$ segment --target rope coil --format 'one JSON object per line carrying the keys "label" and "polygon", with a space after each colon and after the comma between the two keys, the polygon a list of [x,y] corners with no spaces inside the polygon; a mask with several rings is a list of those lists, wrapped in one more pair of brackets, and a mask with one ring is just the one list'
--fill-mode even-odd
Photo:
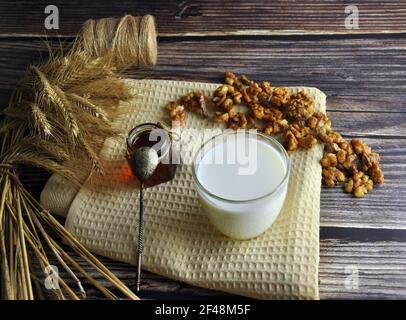
{"label": "rope coil", "polygon": [[101,57],[111,52],[114,59],[114,63],[121,68],[129,66],[142,67],[147,67],[155,65],[157,61],[157,37],[154,17],[150,15],[140,16],[135,16],[127,15],[121,18],[106,18],[95,20],[87,20],[79,37],[79,42],[83,49],[94,57]]}

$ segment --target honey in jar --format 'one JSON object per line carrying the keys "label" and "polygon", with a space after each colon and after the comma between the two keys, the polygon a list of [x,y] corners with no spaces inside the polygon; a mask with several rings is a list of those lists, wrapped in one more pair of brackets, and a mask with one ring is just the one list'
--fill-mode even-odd
{"label": "honey in jar", "polygon": [[160,125],[152,123],[144,123],[133,128],[129,133],[127,139],[127,153],[126,157],[129,165],[132,170],[137,165],[134,161],[133,156],[136,150],[141,147],[151,147],[157,152],[159,159],[159,164],[151,177],[147,179],[144,183],[145,188],[151,187],[169,181],[173,179],[176,171],[176,165],[172,160],[172,138],[169,132]]}

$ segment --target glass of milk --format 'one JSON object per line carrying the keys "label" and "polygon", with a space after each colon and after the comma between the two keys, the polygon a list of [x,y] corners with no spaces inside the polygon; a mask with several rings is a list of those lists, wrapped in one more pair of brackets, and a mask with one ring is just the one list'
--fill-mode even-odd
{"label": "glass of milk", "polygon": [[227,236],[238,239],[247,239],[255,237],[267,230],[273,223],[277,217],[283,205],[286,196],[290,171],[290,163],[288,155],[283,147],[277,140],[259,133],[255,130],[240,130],[236,131],[227,131],[210,139],[202,145],[195,157],[193,164],[193,176],[197,191],[204,211],[217,229]]}

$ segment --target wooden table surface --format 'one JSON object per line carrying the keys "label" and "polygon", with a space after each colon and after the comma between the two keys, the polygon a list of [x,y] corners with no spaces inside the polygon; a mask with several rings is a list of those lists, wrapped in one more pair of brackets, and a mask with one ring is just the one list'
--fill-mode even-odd
{"label": "wooden table surface", "polygon": [[[149,13],[155,16],[159,33],[159,54],[158,63],[154,70],[131,70],[131,77],[147,76],[151,78],[221,82],[224,69],[247,74],[255,80],[270,80],[273,85],[300,86],[316,86],[327,94],[327,111],[336,129],[347,137],[361,137],[380,153],[386,183],[359,201],[342,192],[340,188],[322,189],[320,223],[320,256],[319,277],[321,298],[406,298],[406,46],[406,1],[358,1],[359,17],[359,29],[348,30],[343,26],[346,17],[345,8],[351,1],[298,0],[280,1],[133,1],[53,1],[59,8],[60,28],[57,32],[45,31],[44,25],[46,1],[2,1],[0,6],[0,103],[6,103],[13,87],[28,65],[47,55],[44,36],[57,41],[57,34],[67,46],[86,19],[128,14],[141,15]],[[231,298],[226,294],[198,288],[148,273],[144,273],[142,297],[178,299],[209,298]],[[134,267],[103,258],[101,259],[132,288],[135,282]],[[43,172],[32,170],[23,175],[25,183],[34,194],[38,195],[47,177]],[[348,286],[348,277],[355,267],[358,271],[359,287]],[[87,286],[91,298],[98,298],[98,293]]]}

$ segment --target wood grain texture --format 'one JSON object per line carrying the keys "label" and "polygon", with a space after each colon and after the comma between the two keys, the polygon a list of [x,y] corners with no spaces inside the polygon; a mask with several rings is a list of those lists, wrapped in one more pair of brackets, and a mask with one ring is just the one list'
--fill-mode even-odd
{"label": "wood grain texture", "polygon": [[[150,13],[156,16],[159,35],[159,56],[157,68],[150,70],[130,70],[129,77],[222,82],[222,72],[226,69],[248,74],[255,80],[270,80],[273,85],[302,85],[318,87],[328,95],[328,112],[336,128],[348,137],[361,136],[382,154],[382,166],[386,176],[386,184],[359,201],[337,189],[323,188],[321,195],[320,264],[319,268],[320,298],[346,298],[406,298],[406,117],[406,2],[368,0],[357,3],[360,15],[360,29],[348,30],[344,27],[345,6],[352,3],[348,1],[316,0],[306,1],[220,1],[103,1],[52,1],[60,9],[60,30],[45,33],[53,38],[57,34],[65,37],[63,47],[67,47],[86,19],[128,14],[139,15]],[[46,47],[42,41],[30,37],[35,36],[44,37],[44,9],[48,2],[40,1],[0,1],[0,107],[6,104],[9,94],[28,65],[47,55]],[[144,271],[141,297],[149,299],[236,299],[227,294],[195,287],[149,273]],[[100,259],[128,285],[135,288],[135,267],[105,258]],[[37,198],[48,174],[35,169],[24,168],[23,173],[24,183]],[[358,268],[359,288],[350,288],[346,283],[353,267]],[[84,281],[89,298],[98,299],[102,296]],[[101,276],[86,267],[99,280]],[[60,269],[65,278],[70,277]],[[57,39],[52,46],[59,46]]]}
{"label": "wood grain texture", "polygon": [[[277,38],[257,40],[251,39],[217,39],[202,41],[163,41],[159,42],[158,65],[152,70],[131,70],[129,76],[163,79],[172,79],[198,81],[221,82],[224,70],[233,70],[239,73],[246,73],[256,80],[270,80],[273,85],[302,86],[316,86],[328,95],[328,109],[338,111],[356,111],[392,113],[406,112],[406,63],[406,38],[398,37],[385,39],[377,38],[334,39],[318,37],[307,40],[303,38],[292,41],[288,38],[281,40]],[[2,72],[0,79],[0,103],[5,103],[10,92],[29,64],[48,54],[43,41],[2,40],[0,42],[0,68]],[[389,134],[384,127],[378,133]],[[58,47],[58,42],[54,40],[54,46]],[[396,114],[387,116],[397,118]]]}
{"label": "wood grain texture", "polygon": [[[320,263],[319,268],[320,294],[321,298],[348,299],[405,299],[406,285],[406,246],[404,243],[386,242],[345,242],[338,240],[326,240],[320,242]],[[358,275],[358,289],[354,284],[349,281],[351,274]]]}
{"label": "wood grain texture", "polygon": [[344,193],[341,187],[329,188],[323,186],[321,192],[321,203],[320,222],[321,226],[356,227],[402,229],[406,229],[406,139],[384,139],[366,138],[365,141],[375,150],[381,154],[381,160],[382,168],[385,174],[385,184],[377,187],[361,199],[357,199],[350,195]]}
{"label": "wood grain texture", "polygon": [[[13,1],[9,0],[0,2],[0,35],[4,36],[57,34],[71,36],[76,34],[85,20],[89,18],[100,18],[108,16],[120,16],[126,14],[140,15],[153,14],[156,18],[160,36],[216,35],[245,34],[253,35],[286,34],[329,34],[406,32],[406,3],[394,0],[386,1],[378,1],[368,0],[356,3],[359,11],[359,29],[346,29],[344,23],[346,16],[345,7],[355,3],[343,0],[281,1],[268,1],[264,0],[256,1],[233,1],[229,0],[221,1],[212,0],[204,1],[162,1],[89,1],[64,1],[60,0],[51,2],[42,0],[38,1]],[[44,8],[50,4],[58,5],[60,17],[60,29],[56,32],[44,29]]]}
{"label": "wood grain texture", "polygon": [[[323,237],[320,242],[319,289],[321,299],[406,299],[406,242],[388,241],[350,240],[337,237]],[[166,278],[144,271],[142,279],[140,297],[146,299],[180,299],[184,300],[193,299],[234,299],[231,295],[217,291],[204,289]],[[127,285],[131,288],[135,289],[135,267],[105,258],[100,257],[101,261]],[[73,254],[78,262],[97,279],[107,286],[110,286],[100,275],[91,270],[80,258]],[[84,286],[90,299],[99,299],[103,297],[99,292],[84,282]],[[74,288],[75,284],[63,270],[59,269],[62,275]],[[358,276],[358,289],[350,279],[351,275]],[[347,233],[353,233],[357,230],[348,229]],[[51,259],[52,263],[58,264],[55,259]],[[118,296],[120,292],[114,291]]]}

